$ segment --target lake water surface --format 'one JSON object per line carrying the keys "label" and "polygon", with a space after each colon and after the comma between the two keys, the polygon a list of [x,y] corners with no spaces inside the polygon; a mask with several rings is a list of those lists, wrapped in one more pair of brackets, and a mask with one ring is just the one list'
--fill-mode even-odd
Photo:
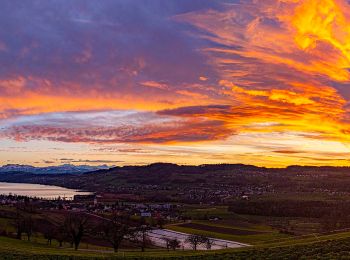
{"label": "lake water surface", "polygon": [[0,182],[0,194],[9,195],[9,194],[33,197],[37,197],[47,199],[54,199],[59,197],[69,199],[73,199],[73,195],[87,195],[92,193],[87,192],[83,192],[71,189],[56,186],[42,185],[36,184],[14,183],[8,183]]}

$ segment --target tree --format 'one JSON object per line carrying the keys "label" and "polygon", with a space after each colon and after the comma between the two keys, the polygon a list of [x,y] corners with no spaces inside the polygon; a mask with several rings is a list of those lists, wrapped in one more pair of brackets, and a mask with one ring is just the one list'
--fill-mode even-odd
{"label": "tree", "polygon": [[176,249],[180,247],[180,241],[175,238],[176,239],[171,239],[169,243],[170,248],[175,251]]}
{"label": "tree", "polygon": [[70,213],[66,218],[64,224],[65,229],[73,244],[76,251],[78,248],[85,231],[87,220],[88,219],[80,214],[76,214]]}
{"label": "tree", "polygon": [[206,239],[204,236],[192,234],[187,237],[186,242],[190,243],[192,247],[193,250],[197,250],[197,246],[201,244],[205,243]]}
{"label": "tree", "polygon": [[61,247],[63,246],[63,242],[64,242],[66,238],[67,240],[67,235],[64,225],[57,227],[57,229],[55,231],[54,238],[59,242],[59,246]]}
{"label": "tree", "polygon": [[16,208],[16,216],[14,221],[14,225],[16,229],[16,238],[21,240],[23,232],[24,233],[26,233],[28,241],[30,241],[30,239],[33,233],[34,227],[34,222],[32,216],[35,212],[33,204],[31,203],[29,198],[25,198],[24,203],[17,203]]}
{"label": "tree", "polygon": [[122,242],[128,235],[132,235],[134,231],[130,226],[124,223],[122,223],[122,219],[118,216],[115,215],[111,220],[105,220],[103,224],[102,225],[102,230],[104,237],[113,247],[115,252],[118,252],[119,247]]}
{"label": "tree", "polygon": [[29,215],[24,217],[24,232],[26,233],[28,241],[30,241],[31,235],[32,237],[34,224],[32,217]]}
{"label": "tree", "polygon": [[207,250],[211,250],[213,243],[214,245],[214,240],[210,238],[206,238],[205,245]]}
{"label": "tree", "polygon": [[38,232],[42,233],[45,239],[47,239],[47,244],[50,245],[52,244],[52,240],[54,239],[57,227],[56,226],[56,225],[47,218],[43,219],[40,219],[40,224],[38,224],[36,223],[35,227]]}
{"label": "tree", "polygon": [[54,225],[47,225],[45,228],[45,229],[43,233],[45,239],[47,239],[47,244],[50,245],[52,244],[52,240],[55,236],[56,228]]}
{"label": "tree", "polygon": [[165,223],[165,221],[163,217],[161,216],[159,216],[156,220],[157,224],[161,230],[162,228],[163,230],[163,227]]}
{"label": "tree", "polygon": [[170,247],[170,243],[171,239],[167,237],[162,237],[161,239],[164,241],[167,249],[169,252]]}
{"label": "tree", "polygon": [[141,251],[144,252],[146,247],[148,243],[150,243],[149,239],[147,234],[150,229],[151,229],[148,225],[144,224],[141,224],[135,231],[135,235],[137,236],[137,240],[141,242]]}
{"label": "tree", "polygon": [[22,237],[22,233],[24,233],[25,227],[24,219],[22,214],[19,212],[19,208],[18,210],[17,208],[16,217],[14,220],[14,225],[16,229],[16,237],[17,239],[21,239]]}
{"label": "tree", "polygon": [[24,213],[20,212],[17,208],[16,217],[14,221],[14,225],[16,229],[16,238],[21,240],[23,232],[24,233],[26,233],[28,241],[30,241],[30,239],[33,233],[33,228],[34,224],[31,215]]}

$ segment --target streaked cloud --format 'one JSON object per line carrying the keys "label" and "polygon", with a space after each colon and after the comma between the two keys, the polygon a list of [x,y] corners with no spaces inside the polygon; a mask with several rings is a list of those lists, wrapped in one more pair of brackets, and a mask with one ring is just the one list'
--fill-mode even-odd
{"label": "streaked cloud", "polygon": [[109,112],[100,112],[52,114],[20,118],[15,122],[9,123],[1,133],[0,137],[9,138],[22,142],[32,140],[45,140],[63,142],[100,144],[121,143],[161,143],[209,141],[224,139],[233,134],[231,130],[225,128],[225,124],[223,121],[206,118],[186,118],[161,115],[150,112],[120,111],[113,111]]}
{"label": "streaked cloud", "polygon": [[[132,158],[136,153],[138,162],[162,161],[168,157],[175,162],[197,163],[206,160],[210,162],[235,162],[256,163],[258,159],[262,165],[313,164],[348,164],[347,157],[350,128],[349,106],[350,58],[350,4],[344,0],[278,0],[256,1],[252,0],[210,1],[162,1],[154,0],[142,3],[134,1],[73,2],[64,0],[60,2],[38,0],[30,4],[15,0],[4,5],[0,12],[0,21],[5,25],[0,32],[0,136],[9,148],[15,143],[28,144],[38,141],[49,149],[49,144],[69,146],[75,163],[81,158],[91,161],[115,161],[104,153],[108,151],[121,156],[124,163],[132,162]],[[80,148],[96,152],[82,157],[77,155]],[[57,158],[64,157],[57,151]],[[327,152],[329,146],[335,147]]]}

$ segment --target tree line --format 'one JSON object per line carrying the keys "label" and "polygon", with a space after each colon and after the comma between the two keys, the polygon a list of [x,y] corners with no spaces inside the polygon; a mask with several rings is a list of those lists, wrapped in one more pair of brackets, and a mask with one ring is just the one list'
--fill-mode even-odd
{"label": "tree line", "polygon": [[[12,219],[12,224],[15,229],[15,237],[22,240],[24,235],[26,240],[30,241],[34,233],[40,233],[47,240],[47,244],[51,245],[53,240],[57,240],[59,247],[63,247],[64,243],[68,243],[77,251],[83,239],[87,241],[92,238],[107,242],[117,253],[123,242],[127,242],[140,248],[142,252],[147,248],[152,246],[152,242],[149,236],[149,232],[152,227],[142,218],[137,221],[130,218],[130,216],[116,213],[108,216],[109,217],[91,216],[82,212],[66,212],[62,218],[45,218],[39,217],[35,208],[29,203],[24,203],[17,206],[16,211]],[[214,241],[204,236],[194,235],[189,235],[185,242],[191,245],[193,250],[197,250],[199,245],[204,245],[209,251]],[[167,250],[175,250],[181,248],[181,241],[175,238],[164,237],[162,239]]]}
{"label": "tree line", "polygon": [[267,216],[290,217],[321,218],[330,215],[335,212],[341,212],[346,215],[350,215],[350,202],[342,201],[321,201],[287,200],[256,200],[254,201],[238,201],[231,203],[228,209],[230,211],[239,214],[256,215]]}

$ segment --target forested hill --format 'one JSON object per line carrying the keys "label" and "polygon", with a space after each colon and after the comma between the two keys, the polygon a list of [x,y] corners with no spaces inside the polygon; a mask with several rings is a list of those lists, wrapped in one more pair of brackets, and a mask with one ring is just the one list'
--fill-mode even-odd
{"label": "forested hill", "polygon": [[13,182],[47,184],[94,191],[106,191],[113,192],[120,191],[124,187],[142,190],[144,187],[155,186],[159,189],[177,189],[180,187],[186,189],[201,187],[212,189],[220,189],[220,187],[225,187],[233,189],[238,188],[243,189],[244,187],[264,189],[268,189],[271,191],[284,191],[289,189],[298,190],[309,190],[325,189],[337,191],[350,191],[350,167],[314,167],[292,166],[283,169],[258,167],[249,165],[237,164],[204,165],[198,166],[181,166],[174,164],[157,163],[145,166],[133,166],[115,167],[110,169],[91,172],[80,175],[70,174],[38,174],[18,172],[0,173],[0,181],[5,182]]}

